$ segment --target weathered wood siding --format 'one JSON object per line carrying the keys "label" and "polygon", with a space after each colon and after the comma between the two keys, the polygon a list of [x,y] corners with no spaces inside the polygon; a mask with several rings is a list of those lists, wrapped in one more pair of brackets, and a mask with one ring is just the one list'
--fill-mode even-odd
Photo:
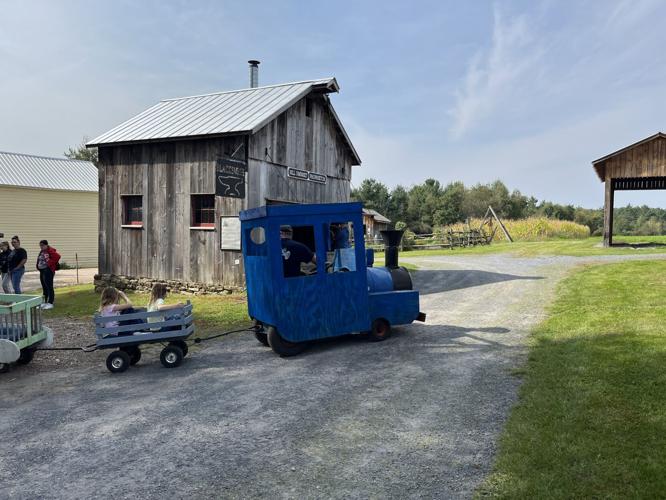
{"label": "weathered wood siding", "polygon": [[660,138],[654,140],[637,146],[613,157],[604,162],[605,174],[605,179],[622,178],[655,177],[666,176],[666,139]]}
{"label": "weathered wood siding", "polygon": [[625,179],[666,177],[666,139],[658,137],[653,140],[635,146],[606,160],[601,164],[597,166],[599,175],[604,178],[605,186],[604,219],[603,242],[605,247],[612,245],[614,196],[613,179]]}
{"label": "weathered wood siding", "polygon": [[[99,263],[100,273],[162,279],[174,279],[189,282],[218,283],[233,286],[243,281],[241,252],[220,250],[219,217],[223,215],[237,215],[244,206],[244,200],[216,197],[216,229],[191,229],[191,194],[215,194],[215,165],[218,158],[232,150],[243,137],[233,137],[202,140],[155,143],[100,148],[100,204]],[[143,195],[143,227],[137,228],[122,227],[122,195]]]}
{"label": "weathered wood siding", "polygon": [[[243,209],[266,204],[270,200],[303,203],[349,201],[351,169],[354,160],[323,99],[311,98],[309,105],[304,98],[250,137],[241,136],[100,147],[99,246],[99,273],[240,286],[244,284],[241,252],[220,250],[220,215],[236,215]],[[215,194],[215,165],[217,159],[230,154],[247,141],[248,168],[245,199],[216,197],[216,226],[213,230],[191,229],[191,194]],[[143,195],[143,228],[122,227],[122,195]],[[287,177],[287,166],[327,175],[327,183],[321,184]]]}
{"label": "weathered wood siding", "polygon": [[[249,185],[248,200],[249,206],[260,206],[271,200],[305,203],[345,202],[349,200],[350,192],[351,169],[354,160],[327,107],[322,98],[304,98],[252,136],[249,141]],[[292,167],[326,175],[328,179],[325,185],[287,177],[287,167]],[[308,107],[310,116],[305,115]]]}

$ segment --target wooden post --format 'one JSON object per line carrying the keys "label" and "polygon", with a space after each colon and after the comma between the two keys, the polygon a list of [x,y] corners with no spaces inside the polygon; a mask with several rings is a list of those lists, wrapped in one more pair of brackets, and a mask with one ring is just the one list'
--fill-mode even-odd
{"label": "wooden post", "polygon": [[614,196],[614,192],[611,178],[607,177],[605,181],[605,193],[604,216],[604,220],[603,243],[604,247],[610,247],[612,244],[613,218]]}
{"label": "wooden post", "polygon": [[492,207],[492,206],[489,205],[488,209],[502,230],[506,238],[509,242],[513,243],[513,240],[503,223],[496,214]]}

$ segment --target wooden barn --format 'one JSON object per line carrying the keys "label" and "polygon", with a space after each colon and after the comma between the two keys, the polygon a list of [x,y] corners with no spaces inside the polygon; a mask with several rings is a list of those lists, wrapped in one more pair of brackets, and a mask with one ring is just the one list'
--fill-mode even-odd
{"label": "wooden barn", "polygon": [[649,190],[666,189],[666,134],[659,132],[647,138],[593,161],[593,166],[600,180],[605,183],[604,226],[603,241],[605,246],[612,246],[614,193],[619,190]]}
{"label": "wooden barn", "polygon": [[365,228],[366,237],[373,241],[381,241],[381,231],[389,229],[391,221],[387,218],[375,210],[363,208],[363,220]]}
{"label": "wooden barn", "polygon": [[264,204],[285,203],[343,202],[349,201],[352,166],[362,163],[330,101],[329,94],[339,90],[336,78],[329,78],[258,87],[256,69],[258,62],[251,61],[251,87],[246,89],[164,100],[89,142],[88,147],[99,147],[99,285],[111,282],[117,285],[148,285],[152,279],[187,285],[195,283],[213,291],[244,286],[244,275],[240,247],[239,211]]}

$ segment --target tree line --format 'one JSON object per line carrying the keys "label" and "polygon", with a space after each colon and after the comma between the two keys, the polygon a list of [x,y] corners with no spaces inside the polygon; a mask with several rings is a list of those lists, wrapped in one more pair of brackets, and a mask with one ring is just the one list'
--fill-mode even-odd
{"label": "tree line", "polygon": [[[399,185],[390,190],[382,183],[374,179],[366,179],[351,192],[352,199],[363,202],[365,207],[376,210],[390,219],[392,223],[403,222],[412,231],[419,234],[432,233],[434,228],[464,221],[468,218],[479,218],[484,216],[490,204],[500,218],[521,219],[531,217],[542,217],[572,221],[589,226],[591,235],[600,235],[603,230],[603,208],[589,209],[569,204],[565,205],[539,200],[532,196],[523,195],[518,189],[510,191],[502,181],[498,180],[488,184],[478,184],[468,187],[461,182],[454,182],[444,185],[432,178],[408,188]],[[666,210],[644,206],[628,206],[614,209],[614,234],[661,235],[666,228]]]}

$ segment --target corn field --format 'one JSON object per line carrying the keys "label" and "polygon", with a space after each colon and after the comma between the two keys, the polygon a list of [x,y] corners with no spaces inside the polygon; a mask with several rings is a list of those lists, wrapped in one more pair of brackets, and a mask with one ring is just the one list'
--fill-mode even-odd
{"label": "corn field", "polygon": [[[528,218],[517,220],[503,220],[504,224],[514,241],[536,241],[561,238],[564,239],[584,239],[590,237],[590,231],[588,226],[579,224],[569,221],[544,218]],[[467,230],[467,225],[463,223],[459,223],[454,225],[439,228],[434,232],[435,236],[439,232],[444,233],[449,230],[456,231],[462,231]],[[493,241],[507,241],[500,228],[497,228]],[[477,228],[482,224],[482,219],[472,219],[470,222],[470,228]],[[483,229],[488,233],[492,232],[487,226]]]}

